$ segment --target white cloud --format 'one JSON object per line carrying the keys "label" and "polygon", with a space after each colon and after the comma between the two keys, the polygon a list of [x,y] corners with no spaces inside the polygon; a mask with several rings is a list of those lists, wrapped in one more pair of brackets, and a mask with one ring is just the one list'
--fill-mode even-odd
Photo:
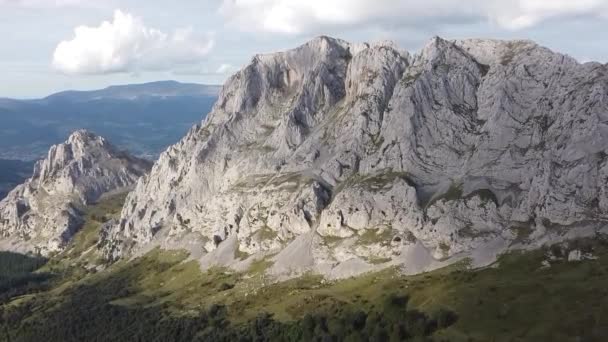
{"label": "white cloud", "polygon": [[219,66],[216,71],[217,74],[225,74],[230,73],[236,70],[236,68],[230,64],[224,63]]}
{"label": "white cloud", "polygon": [[198,64],[213,49],[214,41],[210,35],[199,36],[191,29],[179,29],[170,34],[145,26],[142,20],[128,13],[116,10],[112,21],[105,21],[96,27],[80,26],[74,29],[74,37],[70,40],[65,40],[58,44],[54,52],[52,65],[55,69],[68,74],[100,74],[124,72],[139,72],[147,70],[171,70],[174,66]]}
{"label": "white cloud", "polygon": [[321,31],[333,27],[350,27],[362,25],[393,27],[400,26],[439,25],[452,22],[490,21],[503,28],[515,30],[531,27],[548,19],[579,16],[605,16],[608,12],[608,0],[466,0],[460,1],[446,0],[307,0],[223,0],[219,12],[226,17],[228,21],[244,30],[254,30],[287,34],[298,34]]}
{"label": "white cloud", "polygon": [[503,3],[499,6],[494,6],[493,11],[490,15],[502,26],[509,29],[522,29],[536,25],[547,19],[563,17],[586,16],[601,16],[608,12],[608,0],[518,0],[513,7]]}

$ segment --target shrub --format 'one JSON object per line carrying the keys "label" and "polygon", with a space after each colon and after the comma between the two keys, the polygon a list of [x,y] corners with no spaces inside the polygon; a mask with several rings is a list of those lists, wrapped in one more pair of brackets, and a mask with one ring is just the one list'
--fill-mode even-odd
{"label": "shrub", "polygon": [[435,320],[437,323],[437,327],[440,329],[446,328],[452,325],[456,322],[458,318],[457,314],[450,310],[444,308],[440,308],[435,314]]}

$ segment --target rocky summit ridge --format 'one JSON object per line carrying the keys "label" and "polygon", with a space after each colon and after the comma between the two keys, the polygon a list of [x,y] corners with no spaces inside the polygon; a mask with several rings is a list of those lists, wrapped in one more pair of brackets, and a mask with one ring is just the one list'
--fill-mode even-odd
{"label": "rocky summit ridge", "polygon": [[271,260],[270,275],[291,276],[312,270],[334,279],[398,264],[407,273],[421,272],[469,257],[473,266],[487,265],[508,249],[534,248],[544,243],[604,232],[608,215],[608,67],[599,63],[582,63],[531,42],[469,39],[449,41],[435,36],[419,53],[411,54],[390,43],[356,44],[321,36],[291,51],[257,56],[227,81],[214,108],[202,124],[196,126],[179,142],[164,152],[148,174],[140,179],[122,209],[121,219],[103,230],[104,255],[111,259],[138,255],[154,247],[189,250],[205,269],[215,265],[244,269],[254,260]]}
{"label": "rocky summit ridge", "polygon": [[9,193],[0,203],[0,232],[2,236],[1,248],[5,250],[40,253],[44,255],[62,250],[83,224],[82,209],[87,205],[95,202],[104,194],[129,190],[140,176],[149,170],[151,162],[133,157],[126,153],[118,150],[103,138],[85,130],[79,130],[70,135],[66,142],[51,147],[46,158],[36,163],[32,177]]}

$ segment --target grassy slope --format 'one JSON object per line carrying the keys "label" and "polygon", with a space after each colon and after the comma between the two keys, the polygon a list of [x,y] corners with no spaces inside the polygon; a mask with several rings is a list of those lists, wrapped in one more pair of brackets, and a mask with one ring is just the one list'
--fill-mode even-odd
{"label": "grassy slope", "polygon": [[85,222],[83,226],[75,236],[64,251],[57,255],[46,265],[45,269],[57,272],[62,268],[70,268],[74,271],[74,265],[81,269],[88,265],[101,262],[100,255],[95,247],[99,239],[99,233],[102,223],[111,219],[115,219],[119,218],[121,209],[126,197],[127,193],[122,193],[104,199],[98,203],[90,206],[85,209]]}
{"label": "grassy slope", "polygon": [[262,273],[269,264],[267,260],[256,263],[247,274],[235,274],[217,268],[203,274],[195,261],[187,261],[186,253],[155,250],[131,262],[120,262],[101,272],[87,271],[83,264],[96,258],[97,252],[93,247],[99,222],[94,218],[117,213],[121,199],[117,198],[93,207],[89,212],[87,226],[79,233],[72,246],[64,253],[68,260],[52,260],[43,270],[62,274],[52,289],[11,302],[7,307],[23,307],[36,308],[29,316],[31,320],[45,321],[53,312],[60,313],[79,296],[88,298],[94,292],[96,305],[106,304],[127,310],[154,309],[174,318],[190,317],[216,304],[226,305],[227,319],[238,324],[255,319],[262,312],[267,312],[280,322],[300,320],[310,313],[339,316],[354,308],[370,312],[379,308],[391,296],[407,295],[411,307],[431,314],[445,307],[459,316],[455,324],[434,334],[435,340],[464,341],[554,341],[600,340],[608,334],[608,243],[604,238],[577,242],[560,248],[552,248],[553,253],[566,255],[569,249],[577,248],[591,251],[599,259],[573,262],[556,259],[549,268],[541,268],[541,262],[547,259],[548,249],[524,253],[515,253],[502,257],[496,267],[473,271],[468,270],[462,265],[455,265],[430,273],[413,276],[402,276],[394,269],[334,283],[326,283],[312,275],[273,285]]}

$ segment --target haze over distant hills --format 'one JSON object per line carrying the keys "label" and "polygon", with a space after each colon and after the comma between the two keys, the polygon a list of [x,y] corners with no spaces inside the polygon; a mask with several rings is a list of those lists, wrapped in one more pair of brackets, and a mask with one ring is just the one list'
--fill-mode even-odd
{"label": "haze over distant hills", "polygon": [[149,83],[126,85],[120,85],[110,86],[101,90],[85,91],[64,91],[53,94],[39,101],[42,102],[50,102],[63,100],[68,101],[79,102],[103,99],[140,100],[144,98],[157,98],[188,97],[186,96],[198,97],[207,96],[216,97],[219,91],[220,86],[205,85],[192,83],[182,83],[174,81],[159,81]]}
{"label": "haze over distant hills", "polygon": [[34,164],[34,161],[8,160],[0,159],[0,200],[4,198],[9,191],[28,178],[31,177]]}
{"label": "haze over distant hills", "polygon": [[22,100],[0,98],[0,159],[27,160],[37,159],[43,156],[51,145],[61,142],[76,129],[85,128],[108,137],[121,149],[127,149],[134,154],[150,158],[154,158],[169,145],[179,140],[193,124],[203,119],[216,100],[220,87],[213,85],[188,84],[171,81],[161,81],[152,83],[112,86],[101,90],[87,91],[67,91],[56,93],[42,99]]}

